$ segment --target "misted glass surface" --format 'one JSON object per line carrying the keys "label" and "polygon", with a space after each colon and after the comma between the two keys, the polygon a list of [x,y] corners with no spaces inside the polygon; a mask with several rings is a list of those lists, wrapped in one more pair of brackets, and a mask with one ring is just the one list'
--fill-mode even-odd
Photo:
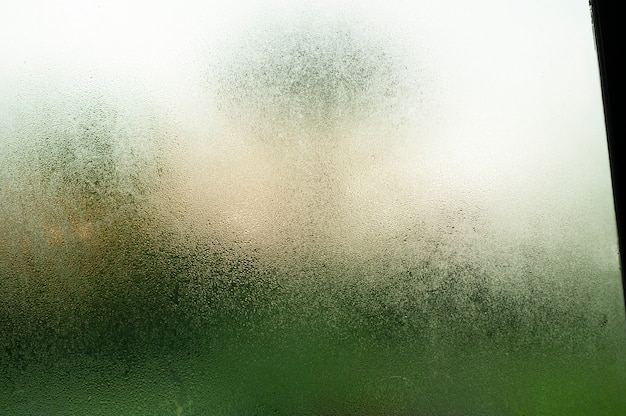
{"label": "misted glass surface", "polygon": [[15,415],[626,415],[626,325],[599,76],[588,1],[444,1],[318,2],[18,2],[0,7],[0,352],[0,414]]}

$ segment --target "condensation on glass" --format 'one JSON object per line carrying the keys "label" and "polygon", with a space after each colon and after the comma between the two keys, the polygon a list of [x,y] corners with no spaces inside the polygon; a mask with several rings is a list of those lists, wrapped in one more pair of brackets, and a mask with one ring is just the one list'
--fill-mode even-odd
{"label": "condensation on glass", "polygon": [[0,71],[0,413],[15,415],[357,415],[626,415],[626,327],[599,77],[587,1],[519,2],[443,2],[222,2],[205,4],[86,2],[24,2],[3,8],[1,22]]}

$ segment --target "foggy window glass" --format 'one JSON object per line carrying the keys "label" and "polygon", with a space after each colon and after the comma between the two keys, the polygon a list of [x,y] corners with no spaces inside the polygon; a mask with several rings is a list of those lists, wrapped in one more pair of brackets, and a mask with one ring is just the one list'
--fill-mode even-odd
{"label": "foggy window glass", "polygon": [[465,2],[460,0],[341,2],[223,1],[218,2],[32,1],[0,6],[0,286],[0,414],[19,415],[626,415],[626,324],[598,65],[587,0]]}

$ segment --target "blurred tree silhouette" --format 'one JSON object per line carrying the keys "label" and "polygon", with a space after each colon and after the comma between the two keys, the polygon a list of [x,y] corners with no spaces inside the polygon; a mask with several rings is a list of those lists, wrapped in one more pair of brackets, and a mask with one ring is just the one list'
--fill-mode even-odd
{"label": "blurred tree silhouette", "polygon": [[[150,125],[136,138],[126,116],[105,98],[89,96],[76,99],[68,109],[58,102],[50,102],[18,126],[16,134],[21,140],[2,155],[2,223],[9,232],[3,233],[0,256],[3,291],[8,303],[1,309],[8,320],[15,314],[26,320],[6,332],[5,347],[10,349],[11,342],[37,350],[55,350],[100,351],[153,337],[155,325],[177,320],[170,310],[168,300],[174,284],[168,270],[155,267],[148,259],[149,253],[161,250],[167,244],[171,218],[163,201],[171,189],[171,177],[164,148],[167,140],[173,140],[164,125]],[[44,349],[40,343],[50,344]]]}
{"label": "blurred tree silhouette", "polygon": [[[377,39],[362,28],[312,21],[280,22],[253,29],[254,35],[248,37],[253,40],[236,44],[238,53],[219,69],[217,97],[224,114],[255,130],[257,136],[275,142],[291,139],[286,129],[301,128],[323,131],[339,126],[343,122],[369,116],[382,109],[386,110],[408,94],[412,86],[403,70],[403,56],[394,51],[387,39]],[[313,136],[319,146],[325,140],[333,140],[333,135],[317,135]],[[283,131],[276,135],[277,128]]]}
{"label": "blurred tree silhouette", "polygon": [[256,267],[254,254],[242,248],[234,250],[223,242],[198,241],[191,224],[177,210],[180,197],[169,152],[175,149],[176,137],[164,122],[151,117],[137,118],[144,110],[134,107],[131,115],[106,96],[95,98],[91,95],[75,98],[68,107],[53,100],[27,114],[14,133],[17,138],[1,156],[1,208],[0,260],[2,304],[0,310],[1,354],[11,362],[51,361],[65,353],[112,354],[128,359],[152,350],[181,348],[202,338],[211,338],[216,331],[234,331],[246,325],[252,309],[258,314],[266,292],[272,289],[271,274]]}

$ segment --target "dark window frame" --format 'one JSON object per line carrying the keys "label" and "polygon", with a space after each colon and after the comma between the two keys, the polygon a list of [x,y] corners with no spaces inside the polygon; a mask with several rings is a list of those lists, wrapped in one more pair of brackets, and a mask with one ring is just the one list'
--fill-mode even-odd
{"label": "dark window frame", "polygon": [[626,307],[626,275],[624,271],[626,260],[626,182],[623,178],[626,174],[625,157],[625,145],[626,112],[625,107],[626,95],[622,80],[626,73],[623,56],[623,46],[621,40],[625,39],[624,20],[625,15],[619,2],[612,0],[589,0],[595,37],[600,74],[609,155],[620,250],[620,261],[622,272],[622,281]]}

